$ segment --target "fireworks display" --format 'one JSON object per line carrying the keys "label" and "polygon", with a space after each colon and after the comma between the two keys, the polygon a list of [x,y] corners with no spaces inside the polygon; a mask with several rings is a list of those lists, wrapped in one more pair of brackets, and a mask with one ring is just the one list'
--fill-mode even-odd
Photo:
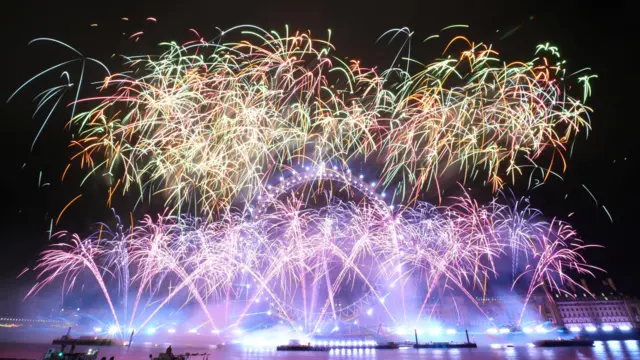
{"label": "fireworks display", "polygon": [[[562,291],[562,282],[574,282],[565,272],[590,273],[590,267],[578,253],[584,247],[568,224],[556,220],[549,222],[538,219],[539,212],[527,206],[525,201],[502,204],[496,201],[481,207],[467,196],[457,199],[452,206],[439,208],[423,202],[392,212],[385,206],[358,205],[353,202],[335,202],[318,209],[305,209],[305,203],[296,198],[274,201],[268,213],[254,220],[248,220],[230,213],[214,223],[188,216],[147,217],[131,232],[120,226],[113,231],[103,226],[99,232],[85,239],[63,232],[57,235],[67,240],[44,252],[39,267],[41,279],[32,291],[36,292],[60,276],[64,276],[70,289],[80,271],[88,271],[100,286],[117,321],[122,314],[114,308],[113,292],[104,283],[116,276],[123,289],[114,290],[121,294],[135,294],[132,309],[124,310],[129,322],[129,328],[144,326],[160,308],[182,291],[199,304],[208,321],[214,327],[221,323],[228,327],[227,319],[215,319],[209,312],[205,298],[228,305],[246,301],[237,318],[239,324],[255,302],[266,296],[279,316],[296,327],[302,326],[308,331],[315,331],[327,321],[337,321],[345,315],[357,313],[378,304],[391,321],[418,323],[423,314],[424,306],[433,296],[443,296],[443,289],[465,293],[473,300],[467,288],[488,286],[486,281],[499,278],[494,264],[504,258],[521,265],[514,268],[514,287],[525,276],[529,295],[545,281],[555,290]],[[423,296],[420,310],[385,306],[384,301],[392,284],[409,288]],[[336,306],[348,294],[355,301],[347,306]],[[153,305],[137,318],[141,302]],[[167,293],[166,284],[170,278],[178,285]],[[149,294],[159,294],[160,299],[151,299]]]}
{"label": "fireworks display", "polygon": [[[412,326],[430,317],[426,304],[452,293],[462,294],[475,303],[472,291],[485,291],[498,277],[526,290],[525,304],[537,288],[562,292],[572,275],[592,270],[580,253],[584,246],[571,226],[561,220],[545,218],[527,200],[503,195],[505,187],[523,177],[541,181],[567,167],[566,154],[576,134],[589,128],[587,100],[591,75],[568,73],[556,47],[539,45],[531,61],[505,63],[492,46],[454,36],[438,60],[426,63],[408,58],[386,70],[362,67],[359,61],[344,62],[333,55],[332,43],[299,33],[280,35],[249,26],[227,31],[212,41],[161,44],[161,54],[125,57],[124,71],[106,74],[92,97],[80,98],[83,72],[76,86],[67,73],[65,82],[38,95],[38,107],[56,107],[67,93],[73,93],[71,127],[73,133],[71,167],[86,169],[88,182],[94,174],[110,178],[107,207],[115,195],[130,196],[148,202],[159,196],[167,209],[163,215],[149,215],[135,225],[100,226],[99,232],[85,238],[62,231],[56,237],[63,240],[44,252],[36,269],[40,274],[30,296],[60,278],[66,291],[73,288],[80,274],[89,274],[105,296],[116,327],[144,328],[171,299],[195,303],[201,308],[203,322],[216,331],[242,324],[266,298],[271,307],[263,312],[307,333],[324,331],[325,327],[376,308],[388,323]],[[420,201],[421,194],[433,190],[439,195],[447,171],[458,173],[463,182],[488,184],[497,197],[485,205],[479,204],[461,187],[462,195],[437,206]],[[350,164],[374,164],[380,180],[369,183],[351,173]],[[572,78],[585,87],[580,100],[565,93],[564,80]],[[27,82],[73,63],[102,63],[77,53],[81,57],[55,65]],[[510,273],[501,273],[497,263],[510,263]],[[237,42],[225,42],[234,32],[243,38]],[[344,190],[363,198],[335,196]],[[222,312],[212,311],[213,305],[225,308]],[[396,305],[385,305],[391,295]],[[386,35],[402,35],[402,29]],[[285,173],[278,183],[272,178]]]}

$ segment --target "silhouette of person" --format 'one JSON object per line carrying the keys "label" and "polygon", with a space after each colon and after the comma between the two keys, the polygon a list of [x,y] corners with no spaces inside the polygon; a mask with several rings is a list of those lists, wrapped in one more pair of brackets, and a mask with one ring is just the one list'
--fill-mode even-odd
{"label": "silhouette of person", "polygon": [[173,355],[172,352],[172,348],[170,344],[168,348],[167,348],[165,353],[168,355],[172,356]]}

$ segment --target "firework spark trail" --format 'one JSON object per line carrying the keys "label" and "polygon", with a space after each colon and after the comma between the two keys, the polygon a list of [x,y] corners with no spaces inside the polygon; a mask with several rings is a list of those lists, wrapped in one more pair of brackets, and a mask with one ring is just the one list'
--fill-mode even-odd
{"label": "firework spark trail", "polygon": [[[396,66],[381,72],[360,66],[356,61],[346,64],[329,56],[334,46],[303,33],[288,33],[282,36],[253,27],[241,27],[243,42],[221,41],[160,44],[166,51],[156,56],[125,57],[129,71],[107,75],[97,96],[82,99],[77,93],[71,104],[95,106],[71,118],[79,138],[72,142],[82,166],[89,168],[89,174],[101,173],[121,180],[122,192],[163,194],[169,206],[178,211],[186,204],[195,202],[206,216],[213,217],[217,209],[231,204],[241,194],[247,199],[260,192],[275,169],[306,159],[319,164],[335,161],[343,164],[354,158],[376,157],[383,163],[384,186],[401,179],[403,199],[415,199],[421,191],[438,185],[446,169],[457,165],[466,177],[481,168],[496,191],[502,188],[509,177],[510,183],[545,152],[553,153],[547,176],[556,161],[567,167],[563,152],[578,132],[589,129],[588,107],[564,92],[565,65],[554,46],[538,47],[534,61],[505,63],[490,45],[476,44],[459,35],[447,46],[442,58],[429,63],[405,60],[422,68],[414,74]],[[69,64],[62,63],[44,71],[20,87],[19,91],[42,75]],[[589,76],[579,80],[589,90]],[[40,101],[50,102],[59,97],[49,95]],[[234,31],[227,31],[224,37],[233,37]]]}
{"label": "firework spark trail", "polygon": [[[539,234],[537,247],[534,255],[537,259],[537,263],[530,265],[514,282],[514,286],[524,275],[532,275],[529,284],[528,290],[525,299],[525,307],[536,289],[543,287],[547,297],[551,296],[550,291],[554,291],[571,295],[565,288],[563,284],[568,283],[590,293],[586,288],[572,279],[568,272],[572,272],[594,276],[593,271],[603,271],[600,268],[587,264],[581,252],[586,248],[601,247],[597,245],[585,245],[574,239],[575,231],[566,223],[555,220],[548,226],[548,232]],[[521,313],[521,319],[524,314],[524,308]]]}
{"label": "firework spark trail", "polygon": [[[301,323],[308,331],[318,328],[336,296],[345,292],[358,292],[382,304],[382,290],[379,284],[398,283],[402,285],[420,283],[427,285],[427,292],[415,319],[407,319],[413,325],[419,321],[427,302],[435,293],[436,288],[460,291],[476,304],[468,288],[475,285],[486,291],[486,280],[499,278],[495,263],[502,258],[521,256],[512,285],[528,282],[527,301],[544,280],[552,290],[562,291],[564,282],[573,282],[567,272],[591,273],[594,267],[588,266],[580,253],[585,247],[568,224],[555,220],[549,223],[539,219],[539,211],[503,195],[509,205],[495,200],[483,207],[466,195],[453,199],[455,203],[445,208],[419,202],[415,206],[398,209],[391,218],[377,206],[336,201],[318,209],[304,208],[300,199],[291,195],[279,201],[267,215],[256,218],[243,218],[231,213],[216,222],[185,216],[165,216],[153,221],[149,216],[129,233],[104,231],[83,241],[75,235],[71,244],[53,245],[57,249],[46,251],[35,270],[46,277],[34,286],[30,296],[57,278],[74,279],[86,266],[94,275],[109,302],[112,296],[107,289],[105,274],[116,282],[129,281],[127,286],[137,291],[132,312],[124,313],[130,324],[145,324],[172,298],[182,291],[207,311],[204,301],[223,301],[228,290],[238,283],[254,282],[258,285],[240,312],[239,324],[255,300],[266,291],[283,318],[292,324]],[[134,319],[143,292],[167,294],[146,319]],[[160,276],[171,278],[176,285],[173,289],[160,288],[151,280]],[[327,289],[319,292],[320,299],[311,301],[309,295],[316,283],[326,281]],[[326,238],[326,220],[331,219],[331,238]],[[399,235],[397,244],[389,237],[391,227]],[[394,313],[385,307],[389,320],[396,322]],[[85,252],[86,244],[91,244],[91,252]],[[220,323],[209,315],[211,324]],[[519,233],[514,241],[514,227]],[[334,314],[344,309],[333,308]],[[132,272],[131,278],[122,268]]]}
{"label": "firework spark trail", "polygon": [[[100,288],[108,305],[118,329],[121,329],[120,326],[117,313],[111,295],[106,286],[103,273],[109,274],[109,270],[99,265],[95,262],[100,260],[104,252],[92,238],[82,240],[76,235],[72,235],[70,244],[64,243],[52,245],[52,249],[43,252],[38,264],[34,270],[39,271],[38,277],[38,281],[28,293],[25,298],[35,294],[59,276],[63,276],[64,280],[62,292],[70,291],[74,285],[77,277],[83,270],[88,269],[90,273],[96,281]],[[67,236],[67,232],[61,232],[55,236],[62,237]]]}

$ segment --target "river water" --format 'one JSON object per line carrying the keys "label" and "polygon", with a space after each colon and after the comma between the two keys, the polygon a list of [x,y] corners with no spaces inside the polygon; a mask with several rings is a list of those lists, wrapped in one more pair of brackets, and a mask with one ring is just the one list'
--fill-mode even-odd
{"label": "river water", "polygon": [[[278,352],[274,350],[242,348],[219,350],[208,348],[191,347],[187,348],[177,346],[173,348],[173,354],[196,353],[209,353],[208,360],[229,359],[262,359],[266,360],[277,359],[303,359],[308,360],[325,359],[329,360],[340,359],[379,359],[408,360],[425,359],[450,360],[468,360],[527,359],[568,360],[631,359],[640,359],[640,342],[633,340],[625,341],[609,341],[603,342],[597,341],[593,347],[541,348],[518,346],[511,348],[502,348],[487,346],[481,346],[476,349],[426,349],[416,350],[411,348],[396,350],[375,350],[365,349],[343,350],[333,350],[329,352]],[[151,353],[155,356],[165,350],[160,346],[141,346],[132,346],[130,349],[117,347],[104,347],[100,349],[99,358],[105,356],[108,360],[112,355],[115,360],[148,360]],[[0,359],[5,358],[29,359],[40,360],[46,351],[53,346],[46,344],[5,343],[0,345]],[[193,360],[201,360],[203,357],[192,357]],[[78,351],[87,350],[78,347]]]}

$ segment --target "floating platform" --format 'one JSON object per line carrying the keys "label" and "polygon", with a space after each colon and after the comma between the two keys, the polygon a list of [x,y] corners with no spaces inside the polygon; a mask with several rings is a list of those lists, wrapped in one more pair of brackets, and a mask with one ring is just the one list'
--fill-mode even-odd
{"label": "floating platform", "polygon": [[57,351],[54,349],[49,349],[42,359],[45,360],[96,360],[98,357],[99,350],[94,350],[90,349],[86,352],[76,352],[70,351],[72,352]]}
{"label": "floating platform", "polygon": [[152,360],[184,360],[189,359],[192,357],[199,356],[206,360],[210,354],[208,353],[190,353],[188,352],[184,354],[179,354],[177,355],[173,354],[159,353],[159,355],[158,356],[153,358]]}
{"label": "floating platform", "polygon": [[331,350],[331,348],[324,346],[300,345],[302,344],[293,344],[291,345],[283,345],[277,346],[276,350],[279,351],[327,351]]}
{"label": "floating platform", "polygon": [[593,340],[573,339],[571,340],[537,340],[532,343],[537,347],[561,347],[582,346],[586,346],[590,347],[593,346],[594,342]]}
{"label": "floating platform", "polygon": [[441,342],[433,342],[431,343],[427,343],[419,344],[417,343],[413,345],[413,348],[418,349],[444,348],[477,348],[477,344],[470,342],[463,343]]}
{"label": "floating platform", "polygon": [[396,343],[390,342],[386,344],[378,344],[372,347],[374,349],[384,350],[385,349],[399,349],[400,345]]}
{"label": "floating platform", "polygon": [[56,339],[52,341],[52,345],[68,346],[109,346],[113,345],[113,339],[89,338],[64,338],[64,337],[60,339]]}

